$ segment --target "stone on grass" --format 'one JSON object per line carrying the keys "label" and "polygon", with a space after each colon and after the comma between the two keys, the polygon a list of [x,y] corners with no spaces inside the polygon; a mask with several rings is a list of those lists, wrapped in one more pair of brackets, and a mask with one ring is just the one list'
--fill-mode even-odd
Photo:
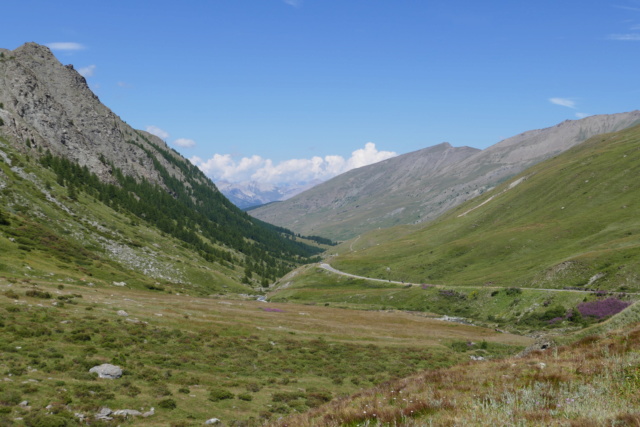
{"label": "stone on grass", "polygon": [[125,311],[123,310],[119,310],[117,313],[117,315],[126,317],[126,316],[130,315]]}
{"label": "stone on grass", "polygon": [[112,415],[117,416],[126,416],[124,417],[133,416],[140,416],[143,414],[139,411],[130,409],[120,409],[122,410],[117,410],[112,413]]}
{"label": "stone on grass", "polygon": [[113,418],[109,416],[111,415],[113,411],[110,408],[104,407],[95,415],[95,420],[104,420],[109,421],[113,419]]}
{"label": "stone on grass", "polygon": [[217,418],[211,418],[205,422],[205,425],[214,425],[219,424],[222,422]]}
{"label": "stone on grass", "polygon": [[94,373],[94,372],[98,374],[99,378],[116,379],[121,377],[123,372],[121,368],[117,366],[110,364],[103,364],[101,365],[92,367],[88,372]]}

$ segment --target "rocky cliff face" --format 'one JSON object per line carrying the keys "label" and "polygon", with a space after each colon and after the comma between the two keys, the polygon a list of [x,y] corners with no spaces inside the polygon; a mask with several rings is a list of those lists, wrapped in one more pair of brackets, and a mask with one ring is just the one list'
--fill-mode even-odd
{"label": "rocky cliff face", "polygon": [[322,235],[336,240],[352,238],[367,230],[395,225],[417,223],[433,219],[447,210],[480,194],[505,179],[537,163],[560,153],[595,135],[622,130],[640,122],[640,110],[627,113],[593,116],[580,120],[566,121],[550,128],[526,132],[500,142],[482,151],[466,147],[456,148],[443,144],[400,156],[343,174],[283,202],[269,205],[250,211],[251,214],[262,220],[290,228],[299,233]]}
{"label": "rocky cliff face", "polygon": [[162,179],[154,166],[154,159],[164,166],[171,175],[184,181],[185,177],[179,169],[160,154],[160,150],[166,151],[177,160],[187,162],[158,138],[148,133],[134,130],[103,104],[88,86],[85,79],[71,65],[63,66],[54,56],[48,48],[34,43],[27,43],[13,51],[3,50],[0,62],[0,116],[4,124],[0,131],[19,148],[28,143],[44,151],[49,150],[55,155],[63,156],[87,167],[104,181],[113,182],[111,164],[115,165],[126,175],[144,179],[163,185]]}

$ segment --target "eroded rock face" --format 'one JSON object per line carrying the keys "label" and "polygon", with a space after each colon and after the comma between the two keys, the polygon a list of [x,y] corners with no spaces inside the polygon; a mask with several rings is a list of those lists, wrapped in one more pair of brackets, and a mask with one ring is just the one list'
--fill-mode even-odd
{"label": "eroded rock face", "polygon": [[165,187],[160,174],[153,162],[158,162],[173,176],[184,182],[185,178],[181,170],[165,158],[159,149],[181,161],[185,161],[159,138],[146,132],[134,130],[102,103],[89,87],[84,77],[77,72],[72,65],[63,66],[47,47],[32,43],[27,43],[12,51],[2,50],[3,56],[0,60],[0,116],[4,124],[0,128],[0,132],[8,137],[17,146],[26,149],[27,140],[33,146],[51,151],[53,155],[63,156],[87,167],[104,181],[115,183],[111,163],[127,175],[148,180]]}
{"label": "eroded rock face", "polygon": [[103,364],[98,366],[92,367],[89,372],[98,374],[99,378],[114,379],[120,378],[122,376],[123,372],[121,368],[117,366],[110,364]]}

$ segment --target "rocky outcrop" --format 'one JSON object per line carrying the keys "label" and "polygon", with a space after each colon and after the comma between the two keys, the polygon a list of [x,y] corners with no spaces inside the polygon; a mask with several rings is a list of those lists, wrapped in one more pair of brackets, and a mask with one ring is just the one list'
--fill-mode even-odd
{"label": "rocky outcrop", "polygon": [[12,51],[5,50],[0,62],[0,116],[4,124],[0,130],[15,145],[25,151],[28,145],[75,161],[98,175],[103,181],[115,183],[111,164],[116,166],[126,175],[145,179],[163,186],[163,181],[153,162],[158,162],[173,176],[185,182],[182,171],[166,158],[161,151],[190,167],[187,161],[172,150],[160,139],[146,132],[134,130],[103,104],[88,86],[86,81],[71,65],[63,66],[47,47],[32,43],[27,43]]}
{"label": "rocky outcrop", "polygon": [[113,379],[117,379],[121,377],[123,373],[122,369],[120,367],[110,364],[103,364],[101,365],[92,367],[89,371],[91,373],[97,373],[99,378]]}

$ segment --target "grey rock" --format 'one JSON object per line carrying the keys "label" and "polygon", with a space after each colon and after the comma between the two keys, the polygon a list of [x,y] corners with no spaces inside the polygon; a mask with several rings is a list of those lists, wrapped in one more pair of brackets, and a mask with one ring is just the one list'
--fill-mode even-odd
{"label": "grey rock", "polygon": [[113,412],[110,408],[104,407],[95,415],[95,419],[100,420],[104,420],[109,421],[114,419],[110,416]]}
{"label": "grey rock", "polygon": [[110,364],[103,364],[101,365],[92,367],[89,372],[98,374],[99,378],[116,379],[121,377],[123,372],[121,368],[117,366]]}
{"label": "grey rock", "polygon": [[143,178],[166,188],[159,172],[154,166],[154,161],[158,162],[174,177],[184,181],[184,175],[180,169],[170,162],[158,151],[157,146],[174,156],[172,151],[162,139],[143,131],[135,131],[102,103],[89,87],[85,79],[71,66],[63,66],[47,47],[34,43],[26,43],[6,55],[13,59],[0,62],[0,101],[4,106],[0,113],[4,123],[3,132],[17,141],[31,140],[37,148],[49,149],[53,154],[69,158],[88,168],[106,182],[116,183],[110,165],[115,165],[126,175],[136,178]]}
{"label": "grey rock", "polygon": [[545,351],[557,347],[555,340],[553,338],[544,336],[536,337],[536,341],[531,345],[524,349],[523,351],[516,355],[516,357],[522,357],[526,356],[531,353],[537,351]]}
{"label": "grey rock", "polygon": [[112,415],[117,416],[122,416],[126,417],[131,416],[141,416],[142,414],[140,411],[128,409],[120,409],[122,410],[117,410],[112,413]]}
{"label": "grey rock", "polygon": [[208,425],[214,425],[219,424],[222,422],[217,418],[213,418],[209,419],[203,424]]}
{"label": "grey rock", "polygon": [[125,311],[123,310],[119,310],[117,313],[117,315],[127,317],[125,316],[129,316],[129,314]]}
{"label": "grey rock", "polygon": [[21,407],[25,407],[29,406],[29,402],[26,400],[25,400],[19,403],[20,408]]}

